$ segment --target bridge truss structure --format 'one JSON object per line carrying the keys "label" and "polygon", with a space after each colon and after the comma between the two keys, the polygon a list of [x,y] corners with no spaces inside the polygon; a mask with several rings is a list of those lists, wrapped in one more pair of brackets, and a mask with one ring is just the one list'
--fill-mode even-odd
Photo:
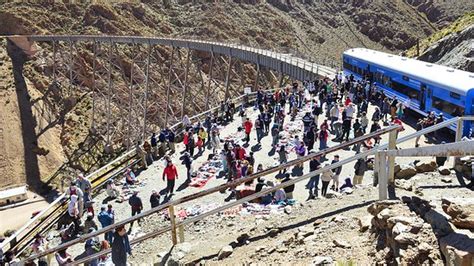
{"label": "bridge truss structure", "polygon": [[48,92],[64,99],[69,103],[64,105],[62,112],[69,111],[68,107],[84,99],[89,100],[90,128],[92,133],[100,136],[104,143],[105,150],[109,152],[123,148],[130,150],[137,141],[142,141],[153,132],[180,121],[184,115],[191,116],[204,111],[242,93],[244,87],[251,87],[254,91],[258,88],[266,88],[292,80],[301,81],[334,76],[335,70],[287,54],[226,43],[181,39],[125,36],[47,36],[34,35],[30,36],[12,36],[8,38],[16,44],[26,40],[40,46],[34,60],[40,60],[40,68],[48,79]]}

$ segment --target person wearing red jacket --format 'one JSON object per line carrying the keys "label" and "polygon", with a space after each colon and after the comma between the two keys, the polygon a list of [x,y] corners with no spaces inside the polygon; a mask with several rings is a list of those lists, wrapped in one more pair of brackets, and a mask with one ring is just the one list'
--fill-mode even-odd
{"label": "person wearing red jacket", "polygon": [[165,179],[165,175],[166,177],[167,181],[167,185],[166,192],[167,190],[167,195],[171,196],[174,195],[173,190],[174,190],[175,180],[178,179],[178,173],[176,167],[172,162],[171,160],[167,162],[167,165],[163,171],[163,176],[162,174],[163,182]]}
{"label": "person wearing red jacket", "polygon": [[244,123],[244,128],[246,136],[246,142],[247,144],[250,140],[250,135],[253,125],[253,124],[250,120],[248,117]]}
{"label": "person wearing red jacket", "polygon": [[246,155],[246,153],[245,149],[238,144],[236,144],[236,148],[234,149],[234,153],[236,157],[236,160],[244,160]]}

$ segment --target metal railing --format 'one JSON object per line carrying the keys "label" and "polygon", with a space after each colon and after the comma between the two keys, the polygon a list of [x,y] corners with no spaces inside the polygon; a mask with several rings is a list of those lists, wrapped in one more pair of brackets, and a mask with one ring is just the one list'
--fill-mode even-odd
{"label": "metal railing", "polygon": [[[174,207],[180,204],[188,202],[217,192],[222,191],[253,180],[259,177],[268,175],[286,168],[300,164],[322,155],[334,152],[341,149],[348,147],[362,141],[376,137],[389,132],[393,132],[399,129],[399,126],[391,126],[349,141],[344,143],[300,158],[278,166],[272,167],[261,172],[221,185],[172,201],[146,211],[91,233],[82,236],[53,248],[47,250],[43,252],[29,257],[25,260],[30,261],[58,251],[79,243],[81,243],[92,237],[98,236],[114,229],[168,208],[171,218],[174,214]],[[172,224],[164,228],[156,230],[131,241],[132,244],[139,242],[166,232],[171,231],[173,243],[177,244],[176,233],[177,227],[181,227],[189,222],[185,221],[176,223],[172,219]],[[207,216],[242,203],[245,201],[241,200],[231,203],[192,218],[192,221],[196,221],[196,219],[201,219]],[[317,174],[315,171],[291,181],[280,184],[278,188],[285,187],[308,178]],[[342,160],[341,163],[346,163],[376,153],[376,148],[360,154],[345,160]],[[82,263],[94,258],[103,254],[109,253],[111,250],[109,249],[80,260],[75,263]],[[273,190],[265,190],[264,192],[246,197],[246,201],[253,199],[272,191]],[[333,164],[325,170],[342,165],[343,164]]]}

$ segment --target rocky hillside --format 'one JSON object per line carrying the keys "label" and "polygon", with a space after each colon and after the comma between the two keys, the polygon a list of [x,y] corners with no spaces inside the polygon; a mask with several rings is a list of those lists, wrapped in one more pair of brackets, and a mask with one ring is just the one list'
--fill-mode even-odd
{"label": "rocky hillside", "polygon": [[[210,1],[163,0],[157,1],[112,2],[99,1],[89,4],[79,2],[65,3],[51,1],[2,3],[0,10],[0,34],[94,34],[186,37],[231,42],[298,54],[320,63],[336,65],[342,52],[351,47],[367,47],[382,50],[398,52],[412,46],[417,39],[427,37],[440,27],[454,20],[466,11],[474,9],[474,1],[459,1],[449,5],[442,1],[392,1],[388,0],[374,1],[349,1],[342,3],[328,1],[262,0],[237,0],[214,3]],[[51,55],[51,47],[45,46],[36,58],[25,65],[25,79],[28,93],[15,95],[16,90],[8,58],[1,61],[6,64],[1,68],[3,80],[1,84],[2,101],[12,103],[1,108],[2,113],[12,114],[8,128],[1,131],[4,139],[12,139],[20,135],[23,129],[21,113],[34,120],[29,124],[38,139],[12,149],[0,158],[0,166],[7,167],[4,171],[27,175],[24,170],[15,169],[29,167],[17,162],[17,158],[26,158],[25,153],[29,153],[35,174],[45,178],[73,156],[86,137],[90,119],[90,97],[77,95],[82,100],[65,112],[63,107],[67,99],[47,96],[51,85],[41,55]],[[14,110],[20,99],[30,109],[22,112]],[[92,51],[86,49],[80,52],[85,56],[82,61],[86,62]],[[6,56],[5,46],[1,45],[0,54]],[[50,145],[55,142],[62,145]],[[163,51],[164,56],[170,51]],[[20,177],[18,183],[25,179]]]}
{"label": "rocky hillside", "polygon": [[[456,21],[425,39],[420,42],[419,47],[419,54],[417,58],[421,60],[444,65],[469,71],[474,73],[474,12],[471,12],[456,20]],[[416,57],[418,52],[416,45],[407,51],[407,55],[410,56]]]}

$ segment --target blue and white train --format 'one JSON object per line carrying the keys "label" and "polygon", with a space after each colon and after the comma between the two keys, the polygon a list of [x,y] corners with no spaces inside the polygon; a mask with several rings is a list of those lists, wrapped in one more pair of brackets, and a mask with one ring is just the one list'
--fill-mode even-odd
{"label": "blue and white train", "polygon": [[[411,109],[425,116],[431,112],[442,113],[446,119],[458,116],[467,116],[474,115],[474,73],[468,72],[426,62],[381,52],[363,48],[355,48],[343,52],[343,70],[346,75],[352,74],[357,80],[366,77],[376,83],[377,89],[382,90],[390,98],[396,97],[407,105]],[[474,132],[474,123],[466,121],[463,126],[463,136],[471,136]],[[455,130],[457,126],[453,125],[450,129]]]}

